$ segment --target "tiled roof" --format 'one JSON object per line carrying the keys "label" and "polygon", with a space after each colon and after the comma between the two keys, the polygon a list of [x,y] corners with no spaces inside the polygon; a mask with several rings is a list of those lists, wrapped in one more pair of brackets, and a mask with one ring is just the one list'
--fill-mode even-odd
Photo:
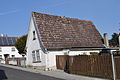
{"label": "tiled roof", "polygon": [[93,23],[90,21],[81,20],[73,18],[63,17],[51,15],[39,13],[33,12],[33,14],[32,14],[34,18],[36,25],[39,31],[41,40],[44,45],[47,49],[55,49],[72,48],[85,47],[89,48],[91,47],[95,47],[99,48],[100,47],[104,47],[103,44],[102,38],[100,34]]}
{"label": "tiled roof", "polygon": [[17,37],[0,37],[0,46],[13,46],[15,43],[17,39]]}

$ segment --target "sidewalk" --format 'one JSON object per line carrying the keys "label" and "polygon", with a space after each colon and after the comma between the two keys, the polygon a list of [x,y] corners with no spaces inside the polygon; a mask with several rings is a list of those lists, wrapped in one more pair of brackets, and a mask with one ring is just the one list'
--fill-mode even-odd
{"label": "sidewalk", "polygon": [[62,79],[69,80],[106,80],[108,79],[104,79],[89,77],[79,75],[75,75],[66,73],[65,72],[61,70],[49,71],[44,71],[33,69],[23,68],[15,66],[8,65],[0,64],[0,66],[2,66],[12,68],[21,70],[34,73],[39,73],[40,74],[49,76]]}

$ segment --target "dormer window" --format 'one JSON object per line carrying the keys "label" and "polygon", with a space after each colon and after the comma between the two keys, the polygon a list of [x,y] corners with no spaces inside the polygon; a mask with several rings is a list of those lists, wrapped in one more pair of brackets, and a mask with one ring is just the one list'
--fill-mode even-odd
{"label": "dormer window", "polygon": [[33,40],[35,40],[36,39],[35,32],[34,30],[33,32]]}

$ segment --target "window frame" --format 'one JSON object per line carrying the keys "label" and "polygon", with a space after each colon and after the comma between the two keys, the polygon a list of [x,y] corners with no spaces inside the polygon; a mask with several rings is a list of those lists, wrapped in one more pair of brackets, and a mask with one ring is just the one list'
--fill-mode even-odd
{"label": "window frame", "polygon": [[0,55],[0,59],[2,59],[2,57],[4,56]]}
{"label": "window frame", "polygon": [[36,36],[35,33],[37,32],[33,31],[33,40],[36,40]]}
{"label": "window frame", "polygon": [[40,61],[40,51],[38,50],[36,50],[36,61]]}
{"label": "window frame", "polygon": [[11,50],[13,52],[15,52],[16,51],[14,47],[12,47]]}
{"label": "window frame", "polygon": [[2,47],[0,47],[0,52],[2,52]]}
{"label": "window frame", "polygon": [[35,55],[35,51],[32,51],[32,59],[34,63],[36,60]]}
{"label": "window frame", "polygon": [[41,57],[40,50],[35,50],[33,51],[32,52],[32,57],[33,61],[31,62],[36,63],[41,62]]}

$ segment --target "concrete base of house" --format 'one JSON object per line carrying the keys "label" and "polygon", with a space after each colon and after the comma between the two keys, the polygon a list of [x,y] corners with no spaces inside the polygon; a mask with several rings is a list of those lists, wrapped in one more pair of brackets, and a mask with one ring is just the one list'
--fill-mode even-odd
{"label": "concrete base of house", "polygon": [[27,68],[40,70],[46,71],[50,71],[58,69],[56,67],[56,66],[49,67],[43,66],[35,66],[30,65],[26,66]]}

